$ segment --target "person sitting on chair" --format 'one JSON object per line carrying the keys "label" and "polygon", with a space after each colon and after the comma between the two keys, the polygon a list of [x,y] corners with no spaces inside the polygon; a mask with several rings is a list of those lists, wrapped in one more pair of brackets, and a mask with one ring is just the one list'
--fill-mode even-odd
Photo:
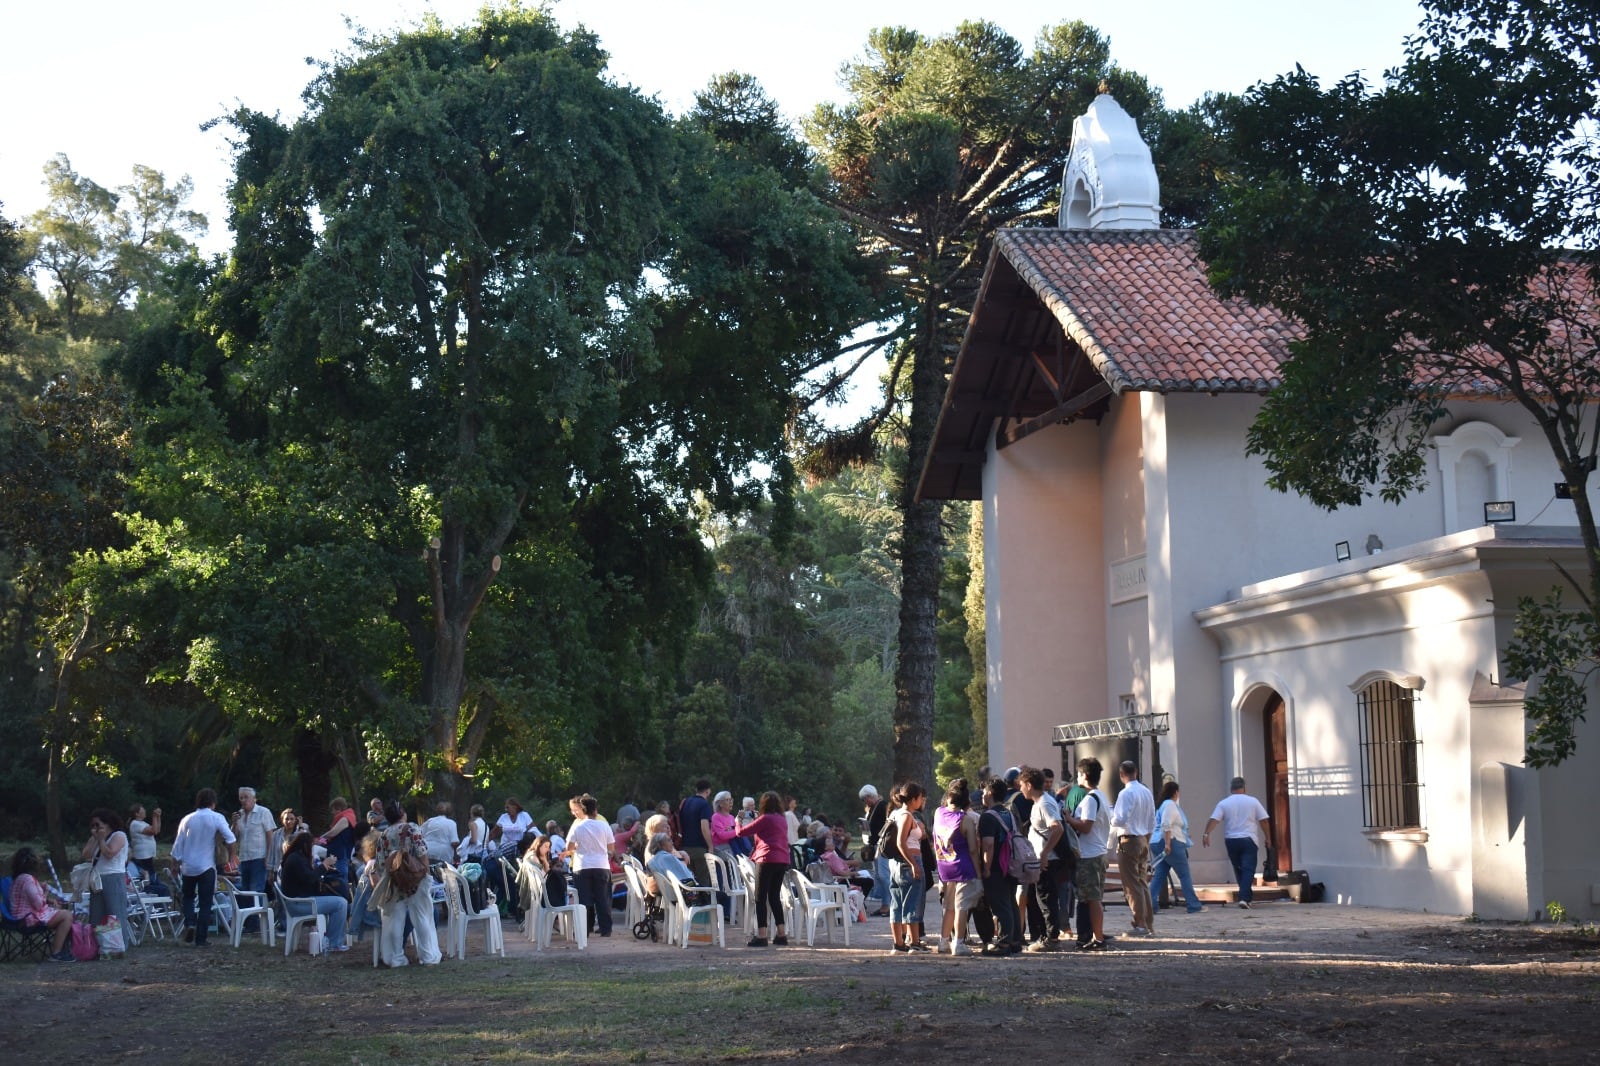
{"label": "person sitting on chair", "polygon": [[[52,930],[51,962],[73,962],[74,957],[67,945],[73,922],[73,912],[69,901],[46,889],[39,879],[41,865],[38,854],[30,847],[21,847],[13,857],[10,907],[13,916],[25,926],[43,926]],[[49,898],[56,895],[54,903]]]}
{"label": "person sitting on chair", "polygon": [[[670,833],[662,831],[652,836],[646,848],[645,868],[653,874],[671,873],[686,887],[696,886],[696,880],[687,863],[687,854],[673,849]],[[653,892],[658,892],[654,877],[649,877],[646,887]]]}
{"label": "person sitting on chair", "polygon": [[[334,952],[348,951],[345,936],[348,914],[348,900],[329,889],[315,868],[323,864],[314,862],[311,837],[307,834],[296,835],[286,846],[280,867],[280,890],[282,896],[310,900],[309,911],[305,902],[283,901],[289,915],[299,915],[314,912],[327,917],[328,950]],[[337,879],[337,871],[329,862],[328,871]]]}

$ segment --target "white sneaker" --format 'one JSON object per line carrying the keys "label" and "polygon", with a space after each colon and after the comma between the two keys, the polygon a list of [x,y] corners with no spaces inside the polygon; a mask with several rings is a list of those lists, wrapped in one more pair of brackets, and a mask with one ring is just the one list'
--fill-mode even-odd
{"label": "white sneaker", "polygon": [[953,941],[951,944],[951,954],[954,956],[970,956],[972,952],[971,948],[963,942]]}

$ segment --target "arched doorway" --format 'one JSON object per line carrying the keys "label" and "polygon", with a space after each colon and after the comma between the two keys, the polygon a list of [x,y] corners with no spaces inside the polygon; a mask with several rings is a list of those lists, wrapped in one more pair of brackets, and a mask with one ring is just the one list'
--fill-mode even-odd
{"label": "arched doorway", "polygon": [[1265,858],[1264,877],[1275,880],[1278,871],[1293,870],[1289,796],[1289,761],[1287,707],[1281,695],[1270,690],[1262,710],[1263,752],[1265,757],[1264,794],[1263,801],[1269,813],[1268,854]]}

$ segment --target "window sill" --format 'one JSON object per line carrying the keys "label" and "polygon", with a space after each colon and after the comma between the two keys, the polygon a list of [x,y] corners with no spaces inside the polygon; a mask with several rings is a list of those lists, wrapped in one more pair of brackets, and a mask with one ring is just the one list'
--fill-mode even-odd
{"label": "window sill", "polygon": [[1429,839],[1429,833],[1425,829],[1417,828],[1392,828],[1388,829],[1367,829],[1362,832],[1370,840],[1376,841],[1413,843],[1420,844],[1427,843]]}

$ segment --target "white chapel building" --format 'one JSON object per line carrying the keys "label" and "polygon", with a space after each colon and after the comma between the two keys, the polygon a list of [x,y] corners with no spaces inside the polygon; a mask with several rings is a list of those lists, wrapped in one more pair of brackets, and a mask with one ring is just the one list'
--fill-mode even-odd
{"label": "white chapel building", "polygon": [[1175,776],[1197,837],[1191,856],[1200,880],[1230,881],[1223,849],[1198,847],[1198,830],[1236,773],[1270,809],[1271,838],[1262,852],[1270,871],[1306,870],[1330,901],[1509,919],[1529,919],[1554,900],[1579,920],[1600,916],[1600,842],[1591,813],[1600,808],[1600,728],[1583,727],[1577,757],[1555,770],[1524,768],[1523,688],[1506,683],[1499,662],[1520,595],[1540,596],[1586,565],[1571,500],[1556,498],[1561,475],[1530,415],[1510,401],[1458,400],[1434,429],[1429,485],[1397,505],[1376,500],[1331,512],[1267,488],[1264,465],[1245,454],[1245,437],[1299,328],[1273,310],[1215,296],[1189,232],[1160,229],[1157,176],[1131,117],[1104,94],[1076,122],[1058,229],[1007,229],[997,236],[919,485],[922,498],[982,500],[985,542],[990,765],[1069,765],[1085,754],[1100,758],[1112,783],[1116,761],[1134,757],[1153,788]]}

